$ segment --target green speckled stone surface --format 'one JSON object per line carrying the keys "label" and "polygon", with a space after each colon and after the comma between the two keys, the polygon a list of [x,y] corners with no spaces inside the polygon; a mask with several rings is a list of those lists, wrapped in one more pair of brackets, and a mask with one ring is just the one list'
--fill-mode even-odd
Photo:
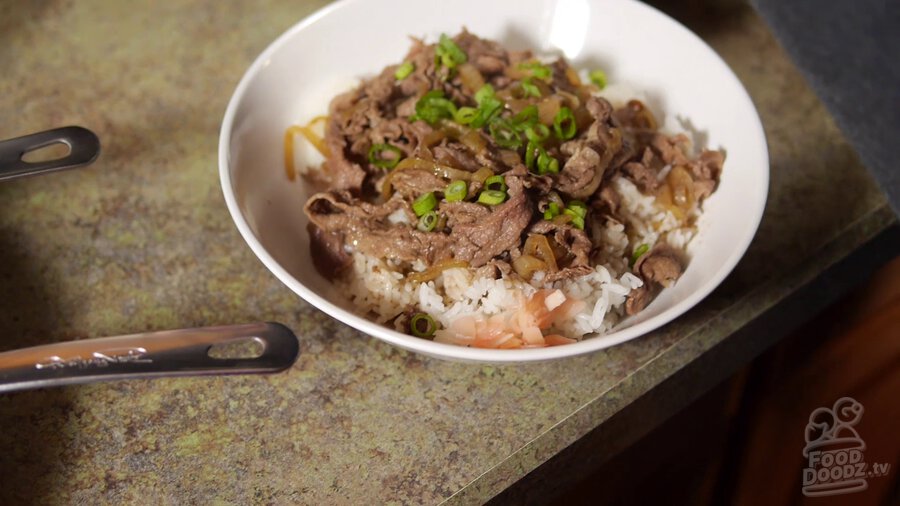
{"label": "green speckled stone surface", "polygon": [[[718,291],[685,316],[650,335],[592,355],[549,363],[499,367],[443,362],[403,352],[361,334],[313,309],[272,277],[241,240],[228,215],[218,185],[216,152],[219,123],[231,93],[248,64],[274,37],[325,2],[221,2],[190,0],[158,2],[52,1],[0,2],[0,139],[73,123],[93,129],[103,141],[103,155],[90,168],[0,183],[0,349],[148,330],[267,320],[283,322],[300,335],[302,354],[294,368],[277,375],[120,382],[0,395],[0,503],[120,504],[397,503],[479,502],[489,498],[597,426],[796,288],[797,279],[780,281],[798,265],[811,277],[892,222],[881,194],[821,106],[753,11],[740,7],[714,27],[698,30],[741,77],[760,111],[768,137],[772,163],[771,193],[762,226],[746,257]],[[828,244],[831,258],[818,254]]]}

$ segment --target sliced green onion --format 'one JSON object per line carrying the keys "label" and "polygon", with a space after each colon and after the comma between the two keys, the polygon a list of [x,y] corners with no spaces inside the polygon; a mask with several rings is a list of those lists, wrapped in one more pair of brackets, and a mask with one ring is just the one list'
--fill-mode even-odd
{"label": "sliced green onion", "polygon": [[585,223],[584,221],[584,217],[580,216],[576,211],[566,208],[568,209],[563,210],[563,213],[571,217],[570,223],[575,227],[581,230],[584,230]]}
{"label": "sliced green onion", "polygon": [[417,227],[420,231],[427,232],[433,231],[438,221],[438,216],[436,211],[432,210],[422,215],[419,220]]}
{"label": "sliced green onion", "polygon": [[604,72],[600,69],[589,72],[589,78],[593,84],[594,84],[601,90],[605,88],[607,84],[607,78]]}
{"label": "sliced green onion", "polygon": [[429,192],[420,196],[413,202],[412,206],[413,210],[417,217],[420,217],[435,208],[437,204],[437,200],[433,192]]}
{"label": "sliced green onion", "polygon": [[474,96],[476,103],[480,105],[484,100],[495,97],[495,92],[491,84],[485,84],[476,92]]}
{"label": "sliced green onion", "polygon": [[541,149],[539,153],[537,161],[538,173],[542,175],[549,173],[559,173],[559,163],[557,159],[549,155],[545,150]]}
{"label": "sliced green onion", "polygon": [[530,78],[525,78],[520,83],[526,97],[528,96],[539,97],[541,96],[541,92],[539,88],[532,82]]}
{"label": "sliced green onion", "polygon": [[432,337],[435,333],[437,329],[437,325],[434,319],[429,315],[425,313],[417,313],[410,319],[410,329],[412,334],[417,337],[424,337],[422,338]]}
{"label": "sliced green onion", "polygon": [[[381,168],[393,169],[399,162],[403,153],[399,148],[389,144],[373,144],[368,151],[368,159],[371,164]],[[388,153],[393,153],[393,156],[384,156]]]}
{"label": "sliced green onion", "polygon": [[567,140],[573,138],[577,132],[577,126],[573,112],[567,107],[561,107],[554,119],[554,123],[553,127],[557,137],[562,140]]}
{"label": "sliced green onion", "polygon": [[467,61],[467,54],[448,36],[442,33],[439,42],[435,48],[435,56],[440,59],[440,63],[447,68],[451,69]]}
{"label": "sliced green onion", "polygon": [[507,193],[496,190],[484,190],[479,194],[478,201],[480,203],[488,205],[497,205],[502,203],[506,199]]}
{"label": "sliced green onion", "polygon": [[646,253],[650,248],[648,244],[644,243],[635,248],[631,260],[630,265],[632,268],[639,258]]}
{"label": "sliced green onion", "polygon": [[507,187],[504,176],[500,175],[495,175],[487,178],[484,182],[484,188],[488,190],[496,190],[504,193],[507,191]]}
{"label": "sliced green onion", "polygon": [[587,207],[585,203],[579,200],[572,200],[567,204],[566,208],[570,209],[583,218],[585,218],[587,214]]}
{"label": "sliced green onion", "polygon": [[457,107],[449,100],[445,98],[442,90],[433,90],[424,94],[417,102],[415,106],[415,114],[410,119],[411,122],[420,119],[432,125],[441,119],[449,119],[454,117],[457,112]]}
{"label": "sliced green onion", "polygon": [[470,125],[474,128],[481,128],[486,124],[501,110],[503,103],[498,99],[494,97],[487,97],[479,104],[478,115],[473,120]]}
{"label": "sliced green onion", "polygon": [[560,214],[560,209],[559,205],[555,202],[550,201],[543,215],[545,220],[551,220]]}
{"label": "sliced green onion", "polygon": [[529,105],[511,118],[511,125],[517,130],[521,131],[536,124],[538,121],[539,115],[537,107],[534,105]]}
{"label": "sliced green onion", "polygon": [[514,126],[508,121],[498,117],[491,120],[488,126],[490,133],[494,140],[500,147],[512,149],[517,149],[521,146],[522,141]]}
{"label": "sliced green onion", "polygon": [[539,62],[524,62],[520,63],[518,67],[523,70],[529,70],[534,77],[541,79],[547,80],[551,78],[552,74],[551,68]]}
{"label": "sliced green onion", "polygon": [[468,188],[466,181],[460,180],[454,180],[446,188],[444,192],[445,199],[449,202],[462,201],[467,196]]}
{"label": "sliced green onion", "polygon": [[550,133],[549,129],[545,124],[538,123],[525,129],[525,135],[528,140],[536,144],[540,144],[549,137]]}
{"label": "sliced green onion", "polygon": [[454,115],[454,121],[461,124],[466,125],[471,123],[478,118],[480,114],[479,110],[472,107],[460,107]]}
{"label": "sliced green onion", "polygon": [[525,158],[525,165],[529,170],[533,170],[534,166],[535,160],[543,150],[543,149],[539,144],[532,141],[529,141],[526,147]]}
{"label": "sliced green onion", "polygon": [[396,69],[395,74],[395,78],[398,80],[402,80],[409,76],[415,69],[414,63],[410,62],[404,62]]}

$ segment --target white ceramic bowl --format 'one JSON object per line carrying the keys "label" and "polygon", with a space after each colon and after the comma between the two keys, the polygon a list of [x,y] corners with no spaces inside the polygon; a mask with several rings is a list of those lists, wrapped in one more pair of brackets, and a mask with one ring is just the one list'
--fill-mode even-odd
{"label": "white ceramic bowl", "polygon": [[[704,42],[677,22],[647,5],[631,0],[458,0],[450,3],[433,0],[347,0],[333,4],[295,25],[271,44],[246,71],[229,104],[221,128],[219,154],[221,184],[230,213],[244,239],[269,270],[299,296],[331,316],[363,332],[405,349],[443,358],[474,361],[513,362],[551,359],[591,352],[635,338],[666,323],[688,310],[712,291],[736,265],[751,241],[760,221],[768,189],[768,157],[763,129],[754,107],[742,85],[728,67]],[[324,280],[311,265],[303,204],[309,194],[302,181],[288,182],[283,165],[283,135],[288,125],[301,124],[326,111],[329,99],[361,77],[373,75],[386,65],[401,61],[409,46],[409,34],[434,41],[441,32],[456,34],[464,26],[479,36],[495,39],[515,49],[533,48],[537,53],[563,52],[577,68],[603,68],[611,83],[621,83],[643,92],[651,107],[667,126],[682,130],[688,125],[708,147],[726,149],[727,157],[718,191],[706,201],[698,235],[690,244],[691,263],[675,286],[666,290],[642,313],[622,323],[615,332],[564,346],[518,350],[485,350],[446,345],[406,335],[369,321],[341,307]]]}

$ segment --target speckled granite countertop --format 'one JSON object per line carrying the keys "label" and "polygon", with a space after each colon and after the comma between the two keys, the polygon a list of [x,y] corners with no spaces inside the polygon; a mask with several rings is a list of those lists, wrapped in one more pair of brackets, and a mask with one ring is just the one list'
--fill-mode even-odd
{"label": "speckled granite countertop", "polygon": [[479,502],[488,499],[654,387],[894,221],[881,194],[820,105],[752,10],[739,9],[713,24],[695,27],[731,65],[751,93],[766,127],[772,159],[772,189],[763,223],[749,253],[721,288],[687,315],[649,336],[592,355],[550,363],[503,367],[448,363],[409,354],[359,334],[308,306],[270,275],[241,240],[228,215],[218,186],[216,152],[218,128],[227,100],[247,65],[278,34],[325,2],[117,2],[0,2],[0,139],[71,123],[87,126],[100,134],[105,152],[91,168],[0,184],[0,330],[2,349],[145,330],[266,320],[283,321],[302,337],[302,356],[293,368],[281,375],[121,382],[0,396],[0,503],[214,503],[398,503]]}

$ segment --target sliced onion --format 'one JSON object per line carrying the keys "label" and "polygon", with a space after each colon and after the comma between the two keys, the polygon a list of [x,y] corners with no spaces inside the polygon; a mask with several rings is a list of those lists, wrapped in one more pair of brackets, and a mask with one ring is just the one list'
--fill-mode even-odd
{"label": "sliced onion", "polygon": [[670,171],[666,179],[672,190],[672,197],[673,203],[681,208],[685,211],[689,211],[694,204],[693,179],[685,167],[681,166],[675,166]]}
{"label": "sliced onion", "polygon": [[484,78],[475,66],[470,63],[465,63],[457,67],[464,91],[471,95],[478,91],[485,83]]}
{"label": "sliced onion", "polygon": [[494,175],[493,171],[488,167],[482,167],[475,172],[471,174],[471,180],[480,184],[484,182],[487,178]]}
{"label": "sliced onion", "polygon": [[429,147],[433,146],[438,143],[442,140],[447,137],[448,131],[442,128],[441,128],[428,133],[421,141],[421,145],[425,147]]}
{"label": "sliced onion", "polygon": [[442,261],[426,269],[425,271],[408,274],[407,279],[415,283],[422,283],[436,279],[444,270],[455,268],[465,268],[469,267],[469,263],[467,261],[450,259]]}
{"label": "sliced onion", "polygon": [[540,234],[530,234],[526,240],[523,249],[523,254],[532,256],[544,262],[551,273],[557,271],[558,267],[555,255],[546,237]]}
{"label": "sliced onion", "polygon": [[535,272],[541,271],[546,272],[548,269],[548,265],[541,260],[531,255],[522,254],[512,262],[513,270],[521,277],[526,280],[530,280]]}
{"label": "sliced onion", "polygon": [[557,114],[561,106],[561,97],[554,95],[542,99],[537,105],[539,121],[543,124],[548,125],[552,125]]}
{"label": "sliced onion", "polygon": [[578,87],[582,86],[582,82],[578,73],[573,67],[567,65],[565,75],[570,84],[574,86]]}
{"label": "sliced onion", "polygon": [[287,128],[285,135],[284,151],[285,157],[285,169],[289,180],[293,181],[296,174],[294,163],[293,144],[295,135],[299,133],[316,148],[323,157],[328,158],[330,154],[329,150],[322,137],[314,130],[314,126],[319,123],[327,121],[328,116],[317,116],[304,126],[297,125],[293,125]]}

